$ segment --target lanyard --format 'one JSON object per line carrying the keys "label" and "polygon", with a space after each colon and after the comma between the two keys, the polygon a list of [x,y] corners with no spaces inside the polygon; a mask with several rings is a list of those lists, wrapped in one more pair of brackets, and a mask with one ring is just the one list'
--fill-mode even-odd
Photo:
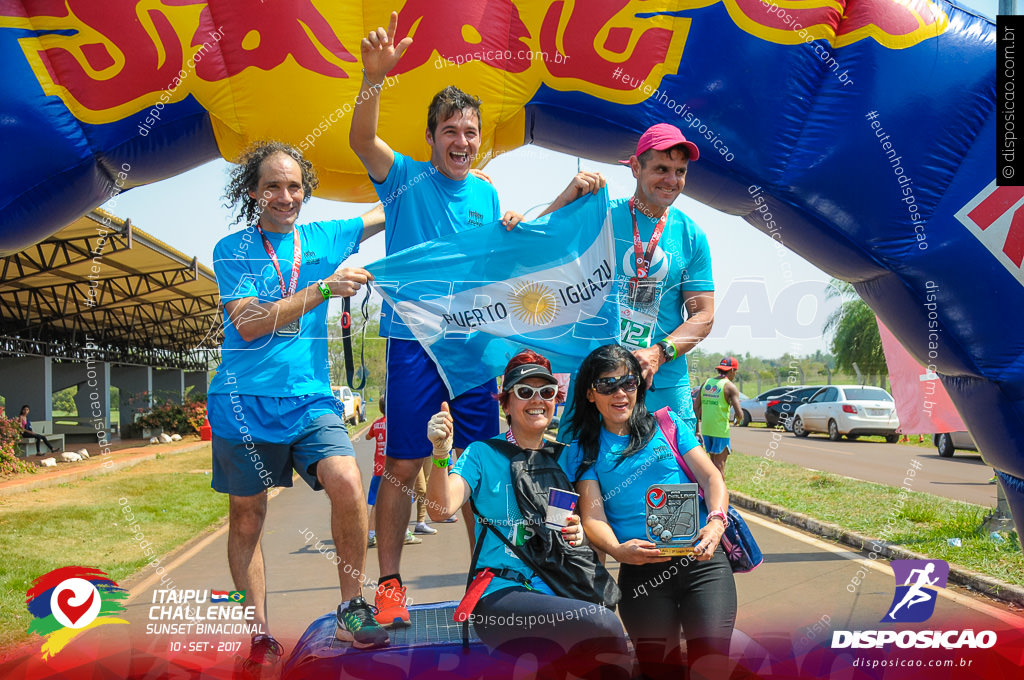
{"label": "lanyard", "polygon": [[298,283],[302,252],[301,251],[300,238],[298,229],[293,229],[294,239],[294,253],[289,285],[286,290],[284,280],[277,256],[272,245],[261,228],[257,223],[256,227],[259,232],[262,239],[263,245],[279,277],[279,281],[282,297],[286,298],[292,295],[296,292]]}
{"label": "lanyard", "polygon": [[506,432],[506,440],[511,444],[518,447],[519,445],[510,427]]}
{"label": "lanyard", "polygon": [[644,252],[638,228],[635,207],[635,197],[631,197],[628,204],[632,219],[633,239],[633,245],[635,260],[636,279],[643,279],[647,277],[653,255],[662,235],[667,220],[668,210],[659,219],[654,229],[646,251]]}

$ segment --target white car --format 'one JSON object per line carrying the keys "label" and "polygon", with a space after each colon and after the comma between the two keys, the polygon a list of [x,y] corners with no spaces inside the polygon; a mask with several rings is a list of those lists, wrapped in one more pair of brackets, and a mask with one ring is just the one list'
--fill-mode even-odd
{"label": "white car", "polygon": [[752,422],[765,422],[765,413],[766,405],[768,401],[796,389],[804,387],[803,385],[786,385],[772,388],[765,391],[755,397],[741,399],[740,405],[743,411],[740,425],[745,427]]}
{"label": "white car", "polygon": [[352,391],[347,385],[343,386],[333,385],[331,387],[333,395],[344,405],[344,419],[347,424],[356,425],[358,421],[358,415],[356,411],[355,399]]}
{"label": "white car", "polygon": [[830,440],[835,441],[844,435],[850,440],[866,435],[882,435],[888,443],[896,443],[899,438],[897,431],[899,422],[892,396],[882,388],[870,386],[850,385],[833,385],[824,387],[814,394],[807,402],[796,409],[793,420],[793,432],[796,436],[805,437],[812,432],[827,433]]}

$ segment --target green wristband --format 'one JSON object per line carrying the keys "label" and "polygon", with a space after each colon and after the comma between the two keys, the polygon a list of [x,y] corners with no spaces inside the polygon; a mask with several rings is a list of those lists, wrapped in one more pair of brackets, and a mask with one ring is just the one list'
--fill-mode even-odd
{"label": "green wristband", "polygon": [[332,293],[328,285],[322,280],[318,280],[317,285],[325,301],[329,301],[332,296]]}

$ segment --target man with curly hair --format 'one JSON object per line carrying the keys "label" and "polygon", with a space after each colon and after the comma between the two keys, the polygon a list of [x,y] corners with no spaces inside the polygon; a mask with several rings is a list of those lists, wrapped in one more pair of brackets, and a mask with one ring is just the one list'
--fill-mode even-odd
{"label": "man with curly hair", "polygon": [[[511,230],[522,218],[511,211],[501,214],[496,189],[488,182],[471,174],[471,167],[480,147],[481,101],[451,85],[435,95],[429,107],[425,137],[432,153],[428,162],[416,161],[394,150],[376,134],[381,90],[387,73],[393,70],[412,41],[408,36],[396,45],[392,39],[397,33],[397,13],[392,13],[389,29],[379,28],[362,40],[363,81],[350,127],[350,146],[366,168],[386,212],[385,243],[389,254],[453,233],[501,220]],[[387,390],[388,395],[386,475],[378,493],[376,517],[378,557],[381,575],[375,599],[381,625],[409,625],[410,617],[399,569],[403,544],[411,506],[402,489],[412,489],[422,463],[431,456],[432,446],[424,435],[428,421],[444,401],[449,401],[457,426],[454,437],[456,455],[471,442],[488,439],[498,433],[497,385],[493,376],[480,375],[482,384],[451,399],[432,360],[386,303],[382,312],[380,335],[387,338]],[[464,514],[472,543],[472,514],[467,508]]]}
{"label": "man with curly hair", "polygon": [[253,637],[252,650],[242,666],[252,674],[277,664],[284,650],[267,632],[266,585],[261,539],[270,487],[291,486],[293,469],[315,490],[325,489],[331,503],[331,525],[343,603],[338,607],[336,636],[360,648],[386,646],[388,634],[378,625],[362,595],[360,576],[364,570],[367,523],[360,475],[344,422],[343,406],[333,397],[329,385],[327,331],[328,300],[353,295],[373,277],[364,269],[342,264],[361,242],[384,228],[379,207],[359,218],[297,225],[298,212],[318,185],[313,165],[295,148],[278,142],[259,142],[247,149],[234,169],[224,198],[246,227],[220,240],[214,249],[214,263],[225,319],[222,359],[208,394],[209,417],[213,432],[213,489],[230,495],[228,559],[236,590],[246,591],[247,604],[254,606],[261,633]]}

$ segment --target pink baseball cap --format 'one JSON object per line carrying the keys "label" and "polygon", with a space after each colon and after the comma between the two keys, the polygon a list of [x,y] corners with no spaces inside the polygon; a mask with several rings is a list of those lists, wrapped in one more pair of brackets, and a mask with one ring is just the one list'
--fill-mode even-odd
{"label": "pink baseball cap", "polygon": [[[648,128],[640,137],[635,154],[637,156],[651,149],[662,151],[681,144],[685,146],[689,153],[688,160],[695,161],[699,159],[699,148],[692,142],[688,141],[678,128],[670,124],[658,123]],[[620,164],[629,165],[629,160],[619,160]]]}

